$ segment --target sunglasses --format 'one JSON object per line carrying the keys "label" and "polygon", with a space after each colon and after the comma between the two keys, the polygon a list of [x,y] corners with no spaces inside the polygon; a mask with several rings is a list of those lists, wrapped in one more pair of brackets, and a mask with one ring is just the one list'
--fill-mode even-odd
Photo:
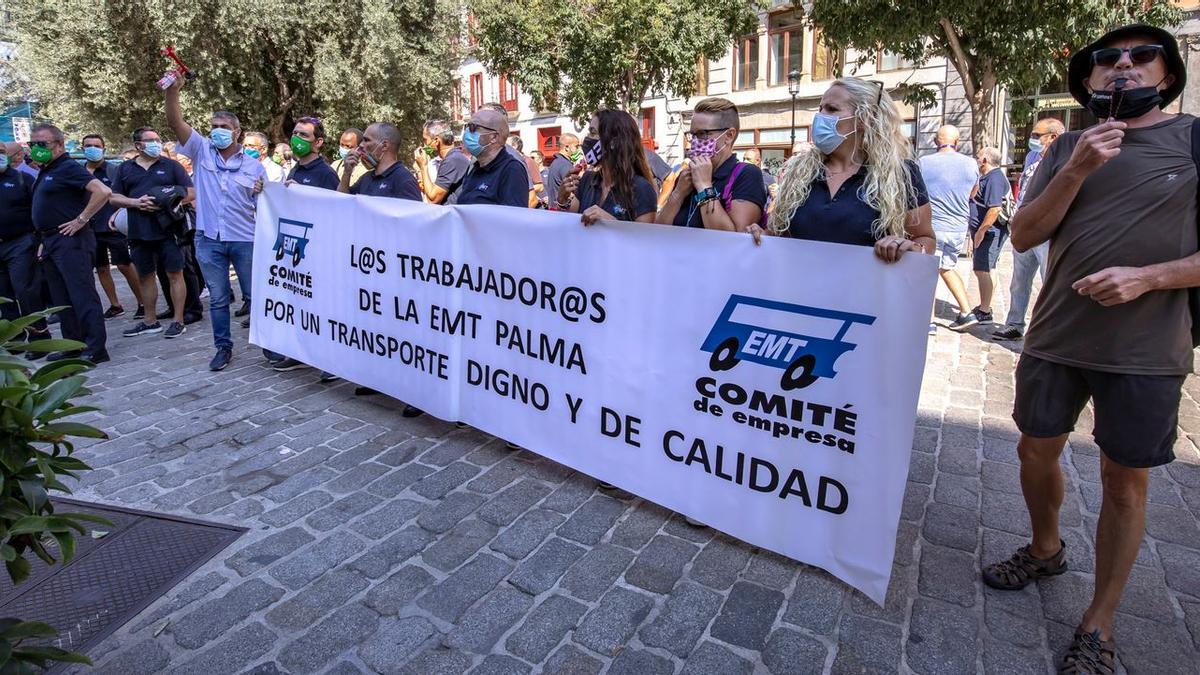
{"label": "sunglasses", "polygon": [[466,125],[466,129],[471,132],[474,133],[481,129],[492,132],[496,132],[496,129],[472,122]]}
{"label": "sunglasses", "polygon": [[321,125],[321,120],[316,117],[307,116],[301,118],[297,120],[297,123],[303,123],[315,125]]}
{"label": "sunglasses", "polygon": [[29,144],[32,147],[47,148],[51,146],[51,141],[30,141]]}
{"label": "sunglasses", "polygon": [[1128,52],[1130,61],[1135,64],[1147,64],[1153,62],[1164,50],[1163,45],[1141,45],[1130,48],[1101,48],[1092,53],[1093,64],[1105,67],[1113,67],[1119,62],[1124,54]]}
{"label": "sunglasses", "polygon": [[728,130],[729,126],[725,128],[701,129],[701,130],[685,132],[685,135],[688,141],[697,140],[697,139],[704,140],[708,139],[714,134],[718,134]]}

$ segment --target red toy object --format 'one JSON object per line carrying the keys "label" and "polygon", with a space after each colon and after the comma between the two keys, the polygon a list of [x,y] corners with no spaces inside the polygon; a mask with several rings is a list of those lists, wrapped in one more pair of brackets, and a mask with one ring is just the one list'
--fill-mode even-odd
{"label": "red toy object", "polygon": [[189,80],[193,79],[197,76],[195,72],[188,68],[176,53],[173,46],[165,46],[160,51],[161,54],[169,58],[175,63],[176,67],[173,71],[166,73],[158,82],[159,88],[164,90],[172,86],[179,77],[183,77]]}

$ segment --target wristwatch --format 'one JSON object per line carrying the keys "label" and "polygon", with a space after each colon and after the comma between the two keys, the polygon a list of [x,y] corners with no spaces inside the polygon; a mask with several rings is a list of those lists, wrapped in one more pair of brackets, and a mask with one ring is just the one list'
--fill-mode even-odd
{"label": "wristwatch", "polygon": [[699,191],[694,195],[693,200],[694,204],[700,204],[711,199],[715,199],[719,196],[714,187],[709,187]]}

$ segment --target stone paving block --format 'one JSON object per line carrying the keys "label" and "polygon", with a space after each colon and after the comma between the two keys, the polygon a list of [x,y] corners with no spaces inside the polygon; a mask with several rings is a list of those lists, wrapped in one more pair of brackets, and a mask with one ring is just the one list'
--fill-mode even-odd
{"label": "stone paving block", "polygon": [[974,606],[976,590],[979,585],[979,566],[973,555],[959,550],[929,544],[922,547],[918,587],[921,595],[940,599],[966,607]]}
{"label": "stone paving block", "polygon": [[939,476],[933,497],[935,502],[956,506],[972,510],[978,508],[980,496],[981,482],[977,476],[961,476],[945,473]]}
{"label": "stone paving block", "polygon": [[[1027,537],[1032,535],[1029,520],[1028,511],[1022,496],[993,491],[984,491],[981,502],[981,520],[984,526]],[[1068,524],[1064,518],[1064,524]]]}
{"label": "stone paving block", "polygon": [[261,623],[255,622],[233,632],[227,637],[201,652],[193,658],[180,666],[171,670],[171,675],[211,675],[215,673],[230,673],[239,672],[247,663],[252,663],[271,650],[278,636]]}
{"label": "stone paving block", "polygon": [[335,494],[343,494],[358,491],[364,486],[390,471],[390,467],[376,463],[369,463],[360,465],[325,484],[325,489]]}
{"label": "stone paving block", "polygon": [[614,657],[620,647],[625,645],[639,625],[646,618],[654,602],[647,596],[619,587],[614,587],[605,594],[597,607],[587,614],[574,636],[576,642],[601,654]]}
{"label": "stone paving block", "polygon": [[783,593],[745,582],[737,582],[730,591],[723,608],[714,621],[710,631],[712,637],[740,647],[761,651],[784,599]]}
{"label": "stone paving block", "polygon": [[1200,652],[1200,602],[1192,602],[1181,600],[1180,603],[1185,615],[1185,624],[1196,648]]}
{"label": "stone paving block", "polygon": [[984,611],[985,623],[993,637],[1026,648],[1037,648],[1042,646],[1041,627],[1043,620],[1043,613],[1040,596],[1036,586],[1030,586],[1020,591],[1001,591],[983,587]]}
{"label": "stone paving block", "polygon": [[311,514],[305,521],[308,526],[319,531],[328,531],[342,525],[379,504],[378,498],[364,492],[354,492]]}
{"label": "stone paving block", "polygon": [[556,651],[546,662],[543,667],[543,675],[598,675],[604,664],[597,659],[588,655],[584,652],[571,644],[565,644]]}
{"label": "stone paving block", "polygon": [[558,485],[570,478],[575,471],[571,468],[545,457],[536,456],[529,462],[530,468],[526,477],[554,485]]}
{"label": "stone paving block", "polygon": [[[1048,672],[1049,663],[1045,654],[1041,651],[1015,645],[998,640],[985,640],[983,648],[983,667],[985,673],[1002,673],[1016,675],[1044,675]],[[1058,665],[1056,660],[1054,666]]]}
{"label": "stone paving block", "polygon": [[532,672],[532,667],[519,660],[507,655],[491,655],[486,657],[480,665],[471,671],[471,675],[523,675]]}
{"label": "stone paving block", "polygon": [[724,675],[749,675],[753,670],[753,664],[727,648],[712,642],[705,642],[689,656],[680,675],[713,675],[717,673]]}
{"label": "stone paving block", "polygon": [[479,518],[498,526],[505,526],[510,524],[540,501],[551,492],[550,488],[540,483],[530,480],[522,480],[506,489],[479,511]]}
{"label": "stone paving block", "polygon": [[846,586],[823,570],[807,566],[801,566],[794,593],[789,600],[787,609],[782,618],[783,621],[808,629],[817,634],[830,635],[837,624],[838,617],[846,592]]}
{"label": "stone paving block", "polygon": [[491,555],[481,554],[448,577],[418,599],[417,604],[445,621],[455,622],[464,611],[487,593],[512,571],[513,565]]}
{"label": "stone paving block", "polygon": [[919,521],[923,515],[926,503],[929,500],[930,490],[929,486],[923,485],[916,483],[911,482],[907,483],[902,502],[901,519],[907,521]]}
{"label": "stone paving block", "polygon": [[282,527],[291,523],[319,508],[332,502],[333,498],[327,493],[320,491],[313,491],[304,494],[276,508],[269,510],[259,517],[260,521],[273,527]]}
{"label": "stone paving block", "polygon": [[290,554],[316,538],[299,527],[294,527],[270,535],[261,540],[242,549],[226,560],[226,565],[238,572],[241,576],[245,576]]}
{"label": "stone paving block", "polygon": [[269,574],[287,588],[295,590],[305,586],[345,560],[366,549],[367,545],[359,537],[347,532],[336,532],[303,551],[293,555],[270,570]]}
{"label": "stone paving block", "polygon": [[442,533],[450,530],[481,506],[486,500],[483,496],[464,492],[454,492],[425,509],[417,519],[417,524],[433,533]]}
{"label": "stone paving block", "polygon": [[608,675],[673,675],[674,667],[670,660],[649,652],[635,649],[625,649],[615,658],[607,671]]}
{"label": "stone paving block", "polygon": [[463,429],[447,435],[438,443],[434,445],[420,457],[423,463],[439,466],[445,466],[457,460],[463,459],[473,451],[491,440],[490,436],[480,431],[473,429]]}
{"label": "stone paving block", "polygon": [[688,576],[693,580],[715,589],[724,590],[731,587],[747,564],[751,555],[751,547],[724,535],[718,535],[707,544],[694,561]]}
{"label": "stone paving block", "polygon": [[502,531],[491,543],[490,548],[517,560],[522,559],[539,546],[541,542],[567,519],[558,513],[541,509],[533,509],[525,514],[510,526]]}
{"label": "stone paving block", "polygon": [[364,663],[378,673],[392,673],[399,672],[403,663],[437,632],[435,626],[427,619],[420,617],[383,619],[379,624],[378,630],[358,646],[358,654]]}
{"label": "stone paving block", "polygon": [[576,509],[588,499],[596,489],[597,481],[585,475],[576,473],[558,488],[541,503],[541,507],[565,514],[569,514]]}
{"label": "stone paving block", "polygon": [[514,457],[510,458],[489,468],[480,475],[465,484],[465,488],[472,491],[487,495],[495,495],[515,481],[526,475],[528,471],[528,465],[518,460]]}
{"label": "stone paving block", "polygon": [[522,625],[510,635],[505,645],[506,650],[532,663],[540,663],[570,630],[574,629],[587,609],[585,605],[560,595],[551,595],[534,609],[527,617]]}
{"label": "stone paving block", "polygon": [[425,562],[436,569],[448,572],[456,568],[488,544],[496,535],[499,529],[495,526],[476,519],[471,519],[459,523],[424,551],[421,557]]}
{"label": "stone paving block", "polygon": [[830,672],[840,675],[868,673],[890,673],[895,671],[901,656],[901,628],[892,624],[851,614],[845,614],[841,619],[839,627],[837,653]]}
{"label": "stone paving block", "polygon": [[1193,647],[1185,627],[1179,624],[1169,625],[1136,617],[1123,613],[1118,609],[1114,629],[1118,639],[1118,658],[1129,673],[1180,673],[1195,672],[1196,664],[1200,662],[1200,654]]}
{"label": "stone paving block", "polygon": [[772,675],[818,675],[823,672],[828,653],[827,648],[820,641],[796,631],[785,628],[779,628],[772,633],[767,645],[762,654],[762,660]]}
{"label": "stone paving block", "polygon": [[376,480],[368,486],[367,490],[373,494],[386,498],[391,498],[396,496],[418,481],[433,473],[435,469],[421,464],[411,463],[391,472]]}
{"label": "stone paving block", "polygon": [[385,506],[359,518],[351,523],[349,528],[370,539],[378,540],[400,530],[413,518],[426,508],[425,504],[413,500],[401,499],[393,499],[385,501]]}
{"label": "stone paving block", "polygon": [[205,602],[180,620],[169,626],[176,643],[188,649],[198,648],[219,637],[249,615],[278,601],[284,594],[283,590],[258,579],[253,579],[229,590],[224,596]]}
{"label": "stone paving block", "polygon": [[974,613],[967,609],[937,600],[918,598],[913,602],[912,617],[906,653],[909,664],[915,671],[935,675],[956,675],[975,669],[977,655],[976,642],[978,630]]}
{"label": "stone paving block", "polygon": [[359,604],[349,604],[338,610],[279,651],[279,662],[284,668],[297,672],[313,672],[355,645],[370,638],[379,626],[379,615]]}
{"label": "stone paving block", "polygon": [[979,518],[978,512],[953,506],[935,503],[928,506],[925,516],[922,531],[923,536],[926,540],[938,545],[951,547],[968,552],[975,552]]}
{"label": "stone paving block", "polygon": [[1168,595],[1163,573],[1143,566],[1135,566],[1131,573],[1117,611],[1158,622],[1174,623],[1175,619],[1173,606]]}
{"label": "stone paving block", "polygon": [[1093,591],[1092,578],[1078,573],[1068,572],[1050,579],[1039,581],[1038,585],[1045,617],[1049,620],[1072,626],[1076,625],[1090,601]]}
{"label": "stone paving block", "polygon": [[935,472],[935,464],[936,460],[934,455],[917,452],[912,455],[910,461],[908,481],[926,485],[930,485],[933,480]]}
{"label": "stone paving block", "polygon": [[559,536],[587,545],[596,545],[628,506],[619,501],[603,495],[596,495],[578,508],[557,531]]}
{"label": "stone paving block", "polygon": [[265,617],[269,624],[284,629],[299,630],[314,624],[323,616],[346,604],[351,598],[367,588],[370,584],[364,577],[355,572],[343,569],[336,569],[319,577],[311,587],[271,609]]}
{"label": "stone paving block", "polygon": [[431,500],[441,499],[452,490],[458,487],[480,472],[479,468],[464,462],[455,462],[415,483],[411,488],[416,494]]}
{"label": "stone paving block", "polygon": [[613,585],[634,559],[634,554],[626,550],[607,544],[601,544],[588,551],[578,563],[570,569],[564,577],[561,586],[575,597],[588,601],[596,601]]}
{"label": "stone paving block", "polygon": [[675,513],[668,521],[664,527],[663,532],[698,544],[704,544],[715,535],[716,531],[708,527],[699,526],[694,526],[687,523],[683,515]]}
{"label": "stone paving block", "polygon": [[[426,439],[407,438],[377,457],[375,461],[391,466],[396,467],[406,464],[430,446],[432,442]],[[376,440],[387,447],[389,441],[386,435]]]}
{"label": "stone paving block", "polygon": [[395,615],[407,606],[418,595],[433,586],[436,582],[435,578],[423,569],[414,565],[409,565],[401,569],[384,581],[371,588],[364,600],[364,604],[385,616]]}
{"label": "stone paving block", "polygon": [[337,472],[322,466],[315,466],[297,473],[280,483],[265,490],[262,496],[275,502],[285,502],[313,489],[336,477]]}
{"label": "stone paving block", "polygon": [[668,598],[663,609],[656,619],[642,628],[638,636],[645,645],[665,649],[684,659],[691,652],[720,607],[722,600],[720,594],[702,586],[683,581]]}
{"label": "stone paving block", "polygon": [[1157,544],[1156,550],[1162,563],[1166,578],[1166,583],[1174,590],[1196,597],[1200,597],[1200,551],[1190,549],[1172,544]]}
{"label": "stone paving block", "polygon": [[164,648],[153,640],[147,639],[133,645],[123,650],[111,659],[101,664],[92,671],[99,675],[155,675],[162,672],[170,663],[170,657]]}
{"label": "stone paving block", "polygon": [[438,647],[434,647],[420,654],[399,672],[405,675],[460,675],[470,670],[473,660],[470,655],[460,651]]}
{"label": "stone paving block", "polygon": [[1195,518],[1185,509],[1153,504],[1147,504],[1146,529],[1148,534],[1158,540],[1188,547],[1194,549],[1200,549],[1200,526]]}
{"label": "stone paving block", "polygon": [[533,597],[507,585],[502,585],[486,595],[473,607],[467,611],[457,623],[455,627],[444,639],[444,644],[449,647],[482,654],[487,653],[503,634],[515,625],[533,604]]}
{"label": "stone paving block", "polygon": [[520,563],[509,580],[516,587],[532,595],[537,595],[549,589],[557,583],[560,577],[582,556],[586,553],[587,549],[556,537],[550,539],[536,552],[526,560]]}
{"label": "stone paving block", "polygon": [[744,573],[744,579],[777,590],[784,590],[790,585],[792,579],[800,568],[798,563],[771,551],[757,549]]}
{"label": "stone paving block", "polygon": [[627,512],[625,517],[615,527],[610,541],[614,544],[635,550],[639,550],[649,542],[671,515],[670,511],[650,502],[641,502]]}
{"label": "stone paving block", "polygon": [[659,535],[639,554],[633,564],[625,573],[625,578],[628,583],[655,593],[668,593],[677,581],[682,577],[684,568],[696,555],[699,549],[695,545],[674,537]]}
{"label": "stone paving block", "polygon": [[144,618],[134,624],[134,632],[139,632],[147,626],[158,622],[168,615],[178,612],[188,605],[205,598],[213,594],[230,580],[218,572],[210,572],[179,588],[177,592],[174,588],[167,596],[170,600],[164,604],[160,601],[152,605],[155,609],[147,615],[144,611]]}
{"label": "stone paving block", "polygon": [[434,539],[432,534],[416,526],[411,526],[374,545],[364,554],[350,563],[352,568],[361,572],[371,579],[379,579],[395,567],[425,549]]}

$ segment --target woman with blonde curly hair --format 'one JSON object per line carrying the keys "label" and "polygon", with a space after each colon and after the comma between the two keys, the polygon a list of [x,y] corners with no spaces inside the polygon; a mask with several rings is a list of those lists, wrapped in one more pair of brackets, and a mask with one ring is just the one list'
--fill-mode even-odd
{"label": "woman with blonde curly hair", "polygon": [[[848,77],[836,80],[823,96],[812,126],[813,150],[791,158],[781,172],[777,197],[768,225],[770,232],[795,238],[845,244],[873,246],[878,257],[887,262],[897,261],[905,251],[932,252],[934,241],[928,195],[917,163],[913,161],[909,140],[902,134],[900,114],[881,84]],[[750,232],[758,239],[762,230],[752,225]]]}

